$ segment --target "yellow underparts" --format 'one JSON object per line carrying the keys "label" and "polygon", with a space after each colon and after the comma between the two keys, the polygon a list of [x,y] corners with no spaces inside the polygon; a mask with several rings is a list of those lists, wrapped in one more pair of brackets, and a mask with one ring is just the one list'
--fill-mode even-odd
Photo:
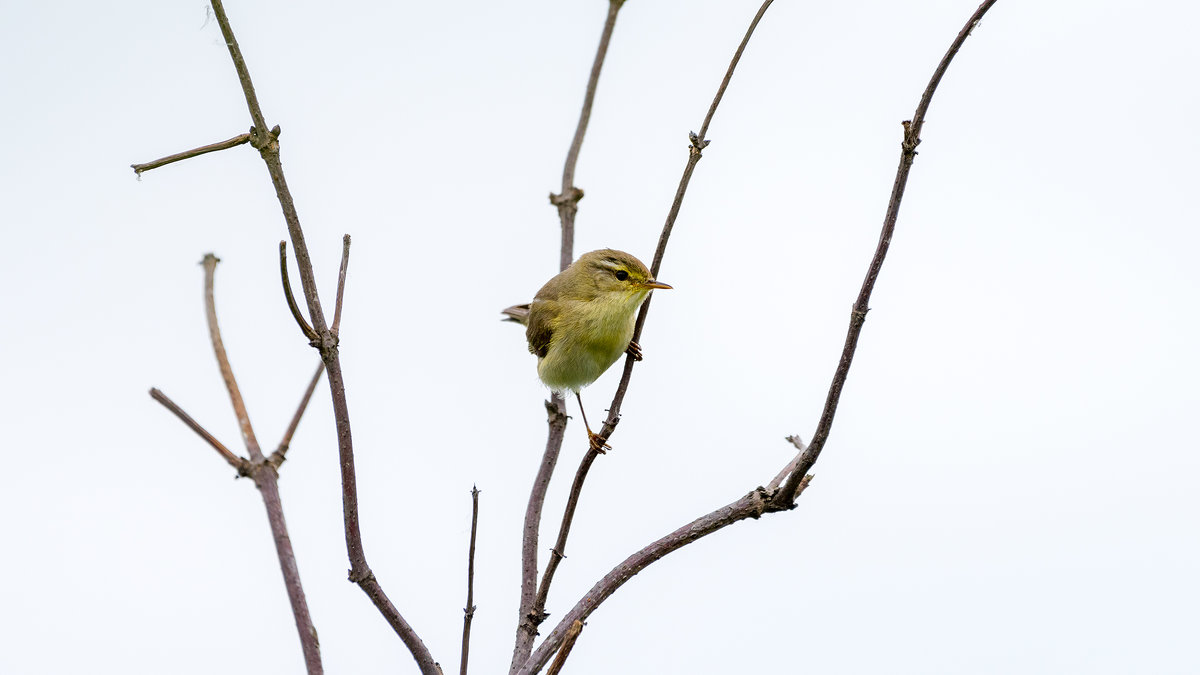
{"label": "yellow underparts", "polygon": [[593,382],[611,366],[625,351],[633,335],[637,309],[649,293],[649,289],[632,289],[627,293],[612,293],[586,301],[560,301],[560,311],[551,324],[552,334],[547,353],[538,363],[538,376],[552,390],[577,392]]}

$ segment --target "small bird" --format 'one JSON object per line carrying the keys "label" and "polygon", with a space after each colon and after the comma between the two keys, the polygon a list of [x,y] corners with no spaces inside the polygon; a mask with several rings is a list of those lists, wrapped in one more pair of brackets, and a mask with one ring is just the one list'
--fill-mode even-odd
{"label": "small bird", "polygon": [[592,448],[602,453],[607,446],[589,427],[579,391],[599,378],[624,353],[630,353],[637,361],[642,359],[640,347],[632,341],[637,311],[653,289],[672,289],[670,285],[655,280],[646,266],[631,254],[611,249],[603,249],[584,254],[566,269],[548,281],[537,293],[531,304],[510,307],[502,311],[511,320],[525,325],[529,351],[538,356],[538,377],[555,392],[575,392]]}

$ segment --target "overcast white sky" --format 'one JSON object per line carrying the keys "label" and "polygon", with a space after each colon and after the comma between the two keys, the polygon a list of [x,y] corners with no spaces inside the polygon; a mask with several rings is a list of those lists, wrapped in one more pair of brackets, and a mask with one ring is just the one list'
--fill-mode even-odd
{"label": "overcast white sky", "polygon": [[[566,673],[1111,673],[1200,671],[1197,394],[1200,100],[1194,2],[1000,2],[963,48],[934,100],[897,228],[829,444],[796,511],[735,525],[645,570],[591,617]],[[238,135],[251,124],[219,31],[201,2],[8,3],[0,26],[2,295],[5,366],[0,398],[4,469],[0,474],[0,673],[301,673],[303,663],[258,494],[146,393],[157,385],[233,448],[239,437],[204,329],[199,260],[209,250],[221,257],[216,290],[224,338],[262,443],[276,443],[316,362],[281,300],[275,257],[285,226],[261,160],[248,146],[135,176],[127,165]],[[545,195],[556,189],[607,2],[230,3],[228,7],[270,124],[281,124],[284,163],[330,308],[343,232],[354,236],[342,337],[367,555],[378,578],[448,672],[458,663],[471,484],[482,489],[472,673],[504,672],[516,621],[520,521],[544,440],[544,395],[519,329],[499,321],[499,308],[527,300],[556,270],[559,226]],[[767,13],[718,112],[659,277],[677,289],[657,295],[614,449],[594,466],[548,608],[554,622],[601,576],[636,548],[768,481],[792,454],[784,435],[812,435],[887,201],[902,131],[934,66],[976,3],[972,0],[778,2]],[[619,18],[576,180],[584,190],[576,252],[611,246],[649,259],[695,131],[758,1],[630,2]],[[413,661],[346,573],[335,441],[327,387],[321,385],[281,474],[282,495],[328,673],[416,673]],[[546,508],[545,554],[585,439],[573,422]],[[611,372],[584,394],[592,419],[600,419],[618,378]]]}

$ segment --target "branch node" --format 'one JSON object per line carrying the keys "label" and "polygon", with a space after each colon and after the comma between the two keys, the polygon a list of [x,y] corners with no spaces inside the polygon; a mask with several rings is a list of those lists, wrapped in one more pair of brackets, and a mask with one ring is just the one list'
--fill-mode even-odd
{"label": "branch node", "polygon": [[363,572],[356,573],[354,569],[348,570],[348,580],[353,583],[360,585],[369,581],[376,581],[372,571],[370,568],[364,568]]}
{"label": "branch node", "polygon": [[567,206],[573,208],[584,196],[584,191],[577,187],[571,186],[560,194],[550,193],[549,198],[551,204],[557,207]]}

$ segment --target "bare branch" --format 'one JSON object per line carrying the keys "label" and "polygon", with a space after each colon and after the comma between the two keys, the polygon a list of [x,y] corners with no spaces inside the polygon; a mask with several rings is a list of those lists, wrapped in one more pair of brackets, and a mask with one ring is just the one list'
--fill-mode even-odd
{"label": "bare branch", "polygon": [[531,615],[539,618],[538,623],[546,617],[544,610],[551,584],[558,565],[565,556],[566,542],[586,477],[595,459],[604,452],[589,444],[589,448],[583,457],[575,475],[560,525],[558,536],[540,584]]}
{"label": "bare branch", "polygon": [[175,162],[213,152],[232,148],[249,142],[252,134],[244,133],[230,139],[186,151],[141,164],[132,164],[131,167],[139,177],[144,172]]}
{"label": "bare branch", "polygon": [[318,365],[302,398],[277,448],[267,460],[277,471],[286,458],[286,454],[290,446],[291,440],[318,384],[324,371],[324,366],[323,362]]}
{"label": "bare branch", "polygon": [[343,253],[339,270],[337,291],[336,293],[334,318],[330,330],[335,336],[339,333],[343,302],[344,293],[351,239],[350,234],[345,234],[343,238]]}
{"label": "bare branch", "polygon": [[575,621],[584,621],[609,597],[626,582],[652,563],[688,544],[734,523],[749,518],[758,518],[766,509],[768,495],[759,488],[740,499],[691,522],[649,545],[625,559],[589,590],[561,620],[518,672],[518,675],[532,675],[540,670],[560,648]]}
{"label": "bare branch", "polygon": [[205,271],[204,287],[206,316],[211,340],[221,374],[226,385],[239,426],[252,463],[263,462],[263,457],[250,422],[248,414],[224,347],[216,315],[214,292],[214,284],[215,268],[220,259],[208,252],[201,261]]}
{"label": "bare branch", "polygon": [[782,488],[773,496],[773,508],[791,508],[794,504],[794,497],[799,494],[799,484],[818,458],[830,432],[840,397],[852,363],[860,334],[869,309],[869,299],[890,245],[909,173],[915,157],[921,128],[933,95],[949,65],[973,29],[996,0],[985,0],[969,18],[938,65],[921,98],[912,120],[903,122],[904,136],[901,146],[901,154],[879,241],[858,296],[853,306],[846,338],[818,425],[811,442],[794,467]]}
{"label": "bare branch", "polygon": [[294,298],[289,278],[286,250],[286,242],[281,240],[279,246],[281,279],[286,301],[290,311],[305,337],[311,342],[317,340],[317,334],[304,318]]}
{"label": "bare branch", "polygon": [[785,438],[797,449],[797,453],[793,458],[767,485],[766,489],[769,493],[773,493],[787,476],[793,471],[798,464],[806,448],[799,436],[793,435]]}
{"label": "bare branch", "polygon": [[[533,609],[537,592],[537,553],[541,515],[547,489],[561,449],[567,419],[564,399],[555,392],[546,406],[549,414],[547,444],[530,496],[523,528],[522,549],[522,581],[518,623],[510,672],[515,672],[529,656],[538,626],[544,618],[540,609],[535,613]],[[609,0],[609,8],[586,86],[585,95],[575,133],[564,163],[561,193],[549,195],[551,203],[557,208],[561,225],[560,271],[566,269],[573,261],[575,215],[584,192],[574,185],[574,174],[591,113],[600,76],[617,17],[625,0]]]}
{"label": "bare branch", "polygon": [[249,465],[247,461],[233,453],[182,409],[157,388],[152,388],[149,392],[152,397],[174,414],[190,428],[213,447],[241,476],[249,476]]}
{"label": "bare branch", "polygon": [[584,192],[573,184],[576,165],[588,124],[601,71],[618,13],[625,0],[609,0],[609,8],[586,88],[585,97],[575,133],[564,164],[561,192],[556,195],[551,193],[550,201],[558,210],[562,231],[560,251],[560,270],[566,269],[573,260],[574,224],[578,201],[584,196]]}
{"label": "bare branch", "polygon": [[545,450],[532,488],[524,522],[522,541],[522,581],[520,606],[516,639],[510,671],[518,670],[528,657],[539,625],[545,619],[542,614],[533,612],[537,590],[539,526],[546,494],[561,448],[567,421],[564,398],[556,392],[545,404],[547,413],[548,435]]}
{"label": "bare branch", "polygon": [[313,268],[296,209],[285,179],[279,154],[279,127],[274,127],[269,133],[255,93],[249,72],[231,28],[221,0],[211,0],[211,5],[237,72],[254,126],[251,132],[251,142],[260,153],[266,165],[283,212],[295,254],[301,282],[316,338],[314,345],[320,351],[327,373],[338,436],[339,460],[343,490],[343,508],[346,544],[350,567],[349,579],[359,585],[402,640],[425,675],[439,675],[440,669],[425,645],[384,593],[366,561],[359,523],[352,437],[347,403],[336,338],[326,324],[317,289]]}
{"label": "bare branch", "polygon": [[[652,276],[657,278],[669,239],[679,212],[693,172],[710,141],[705,138],[709,125],[726,90],[743,53],[758,24],[773,0],[765,0],[754,17],[734,54],[701,126],[699,134],[691,133],[688,159],[659,239],[651,267]],[[631,379],[633,364],[638,360],[631,354],[626,359],[622,376],[609,409],[609,414],[598,435],[606,442],[619,422],[621,406]],[[640,338],[652,299],[652,295],[643,304],[638,315],[632,340],[640,343]]]}
{"label": "bare branch", "polygon": [[547,675],[558,675],[562,668],[583,628],[584,624],[577,619],[568,630],[561,647],[547,672]]}
{"label": "bare branch", "polygon": [[472,500],[472,509],[471,530],[468,557],[467,599],[464,611],[464,620],[460,664],[460,675],[467,675],[471,625],[476,607],[473,602],[474,565],[479,506],[479,491],[474,485],[471,492]]}

